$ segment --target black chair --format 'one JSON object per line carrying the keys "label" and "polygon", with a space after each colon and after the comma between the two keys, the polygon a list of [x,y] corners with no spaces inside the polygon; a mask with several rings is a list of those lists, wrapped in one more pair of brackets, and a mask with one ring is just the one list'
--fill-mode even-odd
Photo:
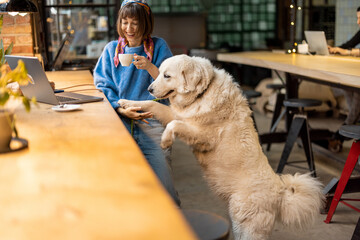
{"label": "black chair", "polygon": [[197,236],[201,240],[225,240],[228,238],[230,226],[229,222],[224,218],[215,214],[204,211],[198,210],[182,210],[183,214]]}
{"label": "black chair", "polygon": [[312,99],[286,99],[283,103],[286,108],[286,111],[291,111],[290,109],[295,112],[297,111],[298,113],[294,115],[289,129],[287,138],[285,144],[277,170],[277,173],[282,173],[282,172],[286,164],[300,168],[302,168],[293,164],[298,162],[292,162],[288,163],[287,160],[290,154],[294,144],[298,137],[300,136],[301,138],[306,157],[310,172],[311,172],[313,177],[316,177],[316,174],[314,161],[312,148],[310,139],[308,122],[306,114],[304,110],[305,107],[312,107],[319,106],[323,103],[321,101]]}
{"label": "black chair", "polygon": [[[265,86],[269,89],[272,89],[277,92],[276,97],[275,107],[274,108],[273,115],[270,127],[270,133],[275,132],[278,125],[280,121],[285,114],[285,111],[281,112],[282,106],[283,106],[283,102],[285,98],[285,94],[281,93],[281,91],[284,87],[285,88],[284,84],[268,84]],[[270,151],[271,145],[271,143],[269,143],[266,150],[269,151]]]}
{"label": "black chair", "polygon": [[[261,96],[262,94],[263,93],[253,90],[243,90],[243,95],[247,98],[250,108],[253,110],[251,106],[255,104],[256,102],[253,100]],[[253,120],[255,128],[258,129],[256,123],[253,112],[252,111],[252,115],[251,116]]]}

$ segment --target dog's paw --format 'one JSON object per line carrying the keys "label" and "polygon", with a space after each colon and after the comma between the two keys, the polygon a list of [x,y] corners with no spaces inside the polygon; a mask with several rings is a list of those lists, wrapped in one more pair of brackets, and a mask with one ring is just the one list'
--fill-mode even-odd
{"label": "dog's paw", "polygon": [[133,101],[124,99],[120,99],[118,102],[118,103],[121,107],[122,108],[123,108],[125,109],[129,107],[133,107]]}
{"label": "dog's paw", "polygon": [[161,143],[160,145],[162,149],[166,149],[172,146],[173,142],[175,138],[174,134],[172,132],[165,130],[163,134],[161,139]]}
{"label": "dog's paw", "polygon": [[168,124],[167,125],[162,135],[161,142],[161,148],[165,149],[170,147],[173,143],[175,139],[175,134],[174,130],[176,123],[176,121],[173,121]]}

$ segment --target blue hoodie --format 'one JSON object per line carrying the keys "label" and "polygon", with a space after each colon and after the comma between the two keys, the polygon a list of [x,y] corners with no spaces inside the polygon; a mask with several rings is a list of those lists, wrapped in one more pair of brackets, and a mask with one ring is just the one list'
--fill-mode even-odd
{"label": "blue hoodie", "polygon": [[[146,70],[142,69],[138,69],[132,64],[127,67],[123,67],[120,62],[116,68],[113,60],[117,43],[117,41],[112,41],[106,45],[94,69],[94,80],[95,86],[103,92],[113,107],[115,109],[119,107],[118,101],[119,99],[138,100],[151,100],[155,98],[147,91],[148,87],[154,80]],[[172,56],[172,54],[166,42],[162,38],[153,37],[154,47],[154,53],[152,63],[159,68],[160,64],[166,59]],[[136,47],[130,47],[126,46],[124,53],[137,53],[135,54],[147,57],[143,45]],[[167,104],[167,101],[162,100],[163,103]]]}

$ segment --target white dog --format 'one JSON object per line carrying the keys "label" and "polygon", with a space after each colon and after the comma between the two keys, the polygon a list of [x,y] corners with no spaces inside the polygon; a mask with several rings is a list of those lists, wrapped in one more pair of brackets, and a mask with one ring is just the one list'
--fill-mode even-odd
{"label": "white dog", "polygon": [[318,214],[323,201],[322,184],[308,174],[282,175],[277,175],[271,168],[259,142],[258,134],[255,129],[248,104],[239,87],[225,71],[214,68],[209,61],[203,58],[178,55],[164,61],[160,67],[160,75],[147,89],[157,98],[170,98],[170,107],[161,104],[153,101],[137,101],[119,100],[120,106],[124,108],[138,106],[144,111],[152,112],[155,118],[160,120],[166,128],[162,136],[161,147],[166,148],[172,146],[175,136],[192,147],[195,155],[203,169],[205,177],[213,190],[227,201],[235,239],[260,240],[267,239],[271,234],[275,221],[278,220],[286,226],[298,229],[304,229],[306,225],[312,224]]}

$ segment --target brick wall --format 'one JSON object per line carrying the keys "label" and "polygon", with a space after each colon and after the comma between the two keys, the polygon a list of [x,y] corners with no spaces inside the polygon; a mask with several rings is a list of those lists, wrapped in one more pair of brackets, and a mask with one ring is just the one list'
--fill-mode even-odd
{"label": "brick wall", "polygon": [[4,45],[6,47],[10,45],[12,41],[14,45],[11,55],[15,55],[34,56],[33,46],[33,42],[31,22],[31,16],[28,14],[23,17],[19,15],[13,16],[4,13],[3,24],[2,33],[1,31],[0,39],[3,39]]}

